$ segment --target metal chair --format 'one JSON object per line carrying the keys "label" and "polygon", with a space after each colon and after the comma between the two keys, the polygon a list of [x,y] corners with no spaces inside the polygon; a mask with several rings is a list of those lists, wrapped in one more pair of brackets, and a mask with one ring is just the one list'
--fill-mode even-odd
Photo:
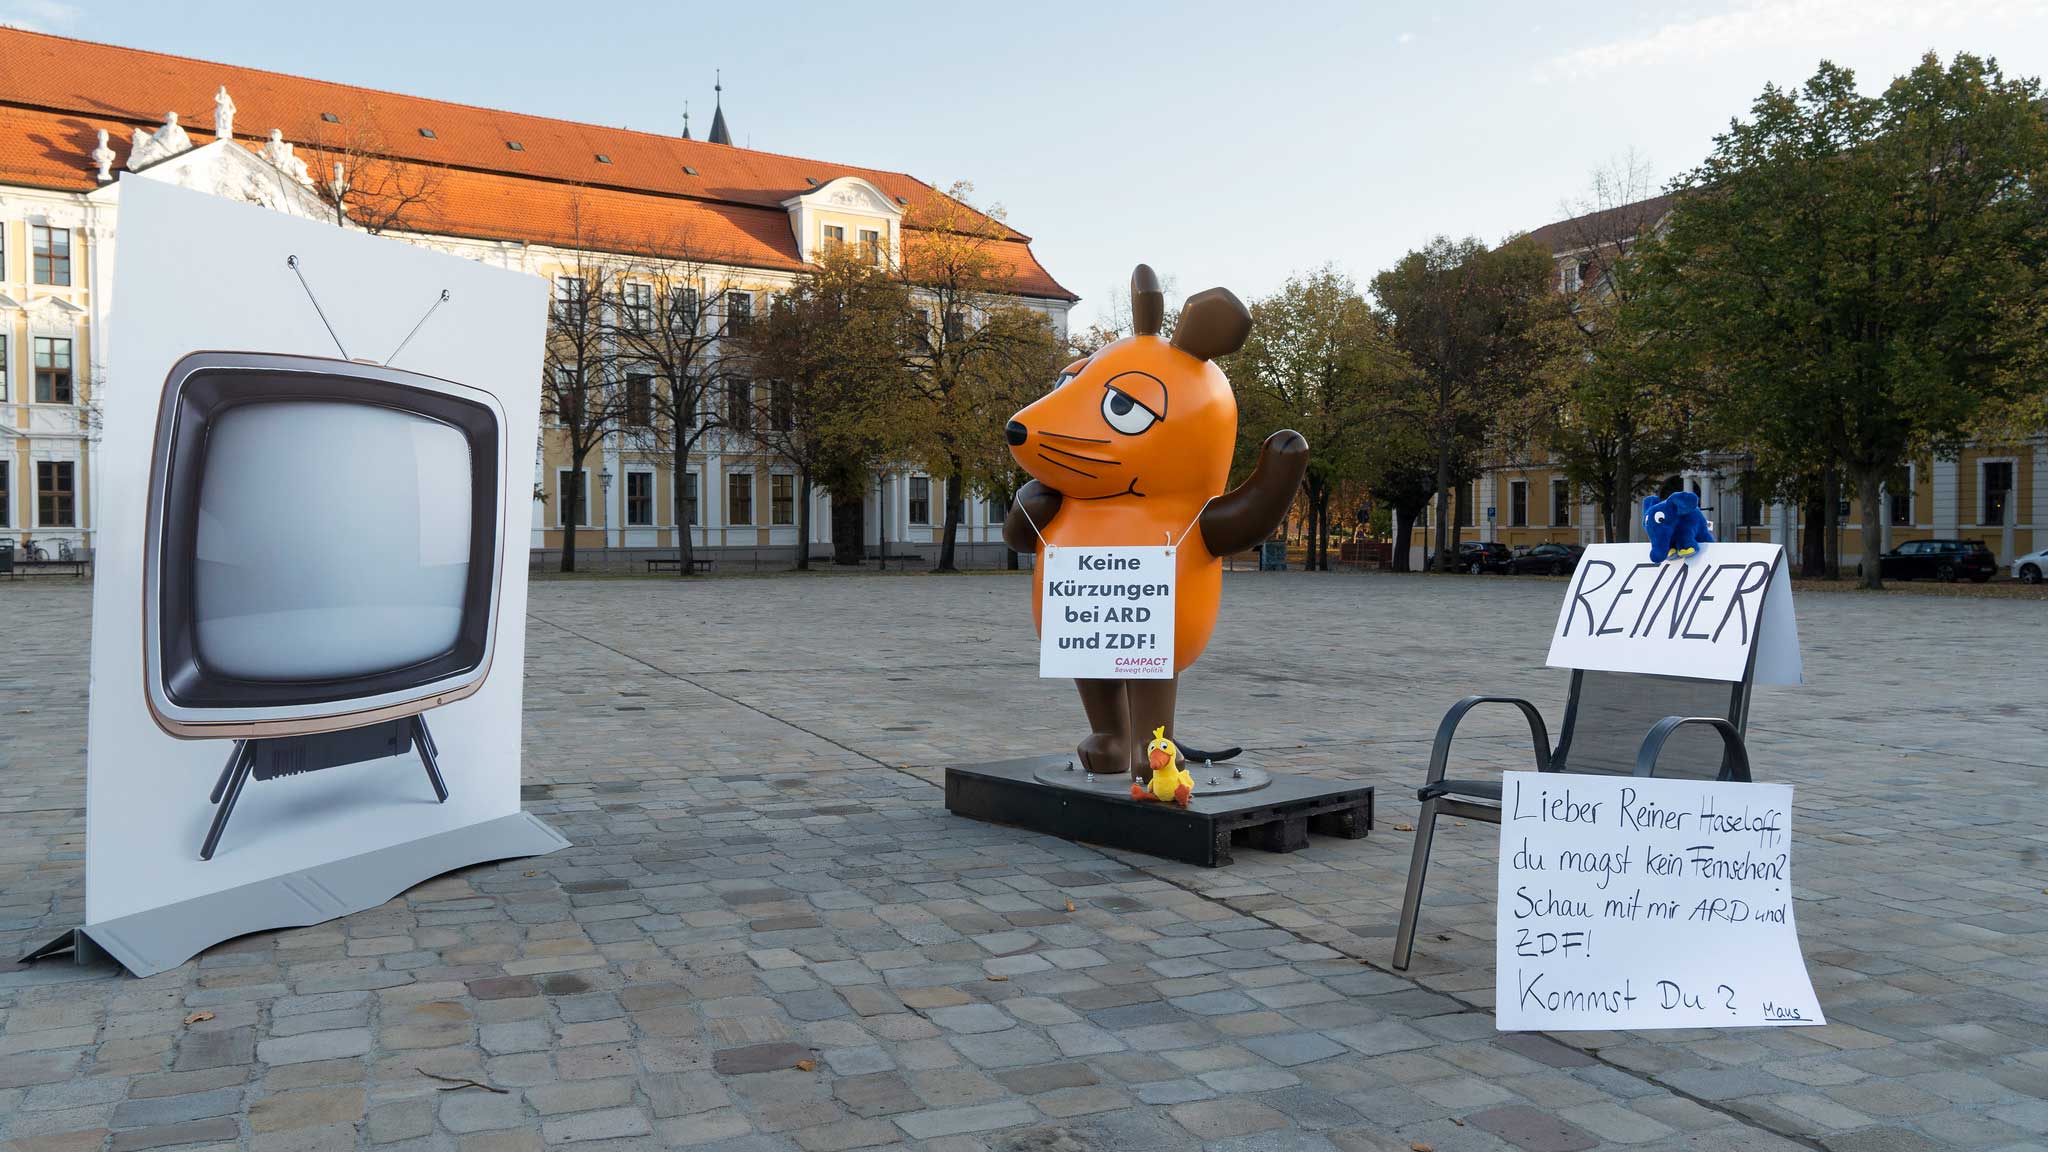
{"label": "metal chair", "polygon": [[1417,793],[1422,806],[1415,825],[1415,842],[1394,952],[1394,968],[1409,968],[1435,822],[1442,815],[1499,824],[1501,817],[1501,778],[1446,778],[1451,740],[1464,717],[1481,704],[1505,704],[1519,708],[1529,725],[1536,771],[1649,777],[1658,773],[1749,783],[1750,767],[1743,737],[1751,687],[1749,679],[1736,682],[1643,674],[1574,670],[1558,743],[1552,749],[1541,713],[1528,700],[1506,696],[1467,696],[1448,709],[1436,734],[1425,784]]}

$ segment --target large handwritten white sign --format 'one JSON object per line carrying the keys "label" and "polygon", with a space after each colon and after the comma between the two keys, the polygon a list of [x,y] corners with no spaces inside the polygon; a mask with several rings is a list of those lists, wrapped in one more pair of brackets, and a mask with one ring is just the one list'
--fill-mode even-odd
{"label": "large handwritten white sign", "polygon": [[1176,549],[1168,546],[1046,547],[1040,619],[1041,677],[1120,679],[1170,679],[1174,674],[1174,601]]}
{"label": "large handwritten white sign", "polygon": [[1496,1014],[1500,1030],[1607,1030],[1824,1024],[1797,941],[1791,874],[1791,786],[1513,772],[1504,774],[1498,896]]}
{"label": "large handwritten white sign", "polygon": [[1755,657],[1755,683],[1798,684],[1802,677],[1796,622],[1783,550],[1779,545],[1713,542],[1689,557],[1651,563],[1648,543],[1593,545],[1582,556],[1561,607],[1547,661],[1551,666],[1740,681]]}

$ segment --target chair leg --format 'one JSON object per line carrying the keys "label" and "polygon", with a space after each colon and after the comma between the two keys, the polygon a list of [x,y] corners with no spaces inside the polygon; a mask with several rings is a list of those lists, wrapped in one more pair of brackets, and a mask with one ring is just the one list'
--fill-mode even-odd
{"label": "chair leg", "polygon": [[436,749],[423,717],[416,715],[411,719],[412,735],[416,751],[424,766],[428,777],[437,797],[437,802],[446,803],[449,793],[438,767]]}
{"label": "chair leg", "polygon": [[1424,882],[1438,810],[1439,800],[1431,799],[1423,803],[1416,821],[1414,845],[1394,951],[1393,967],[1405,972],[1410,965]]}

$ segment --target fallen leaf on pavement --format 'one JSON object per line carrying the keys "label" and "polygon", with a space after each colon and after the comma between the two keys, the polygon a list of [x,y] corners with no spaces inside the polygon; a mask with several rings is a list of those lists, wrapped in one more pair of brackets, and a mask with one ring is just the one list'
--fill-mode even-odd
{"label": "fallen leaf on pavement", "polygon": [[995,974],[990,974],[985,977],[986,980],[992,982],[1005,982],[1010,979],[1007,975]]}
{"label": "fallen leaf on pavement", "polygon": [[194,1011],[183,1019],[184,1024],[189,1025],[214,1019],[216,1014],[208,1010]]}
{"label": "fallen leaf on pavement", "polygon": [[816,1069],[816,1061],[811,1059],[804,1059],[796,1062],[793,1066],[795,1069],[808,1072]]}
{"label": "fallen leaf on pavement", "polygon": [[1411,824],[1403,823],[1397,823],[1394,827],[1394,831],[1405,832],[1413,832],[1414,828]]}
{"label": "fallen leaf on pavement", "polygon": [[1065,910],[1070,913],[1075,912],[1076,908],[1074,904],[1070,899],[1065,902]]}
{"label": "fallen leaf on pavement", "polygon": [[1416,1142],[1410,1144],[1411,1152],[1434,1152],[1433,1145],[1420,1142]]}

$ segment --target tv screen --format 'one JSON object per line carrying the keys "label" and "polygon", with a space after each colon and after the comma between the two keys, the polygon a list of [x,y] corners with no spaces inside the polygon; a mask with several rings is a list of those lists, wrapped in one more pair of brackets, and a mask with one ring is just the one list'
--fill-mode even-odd
{"label": "tv screen", "polygon": [[193,590],[195,632],[200,663],[224,676],[245,680],[288,681],[350,677],[421,663],[453,648],[462,622],[470,546],[470,462],[467,441],[457,428],[409,412],[361,403],[275,400],[226,409],[212,427],[200,490]]}
{"label": "tv screen", "polygon": [[149,699],[159,724],[175,735],[260,737],[334,730],[420,711],[474,692],[488,668],[495,617],[503,482],[503,420],[489,395],[457,383],[356,362],[250,353],[194,353],[175,367],[166,383],[153,466],[144,609]]}

